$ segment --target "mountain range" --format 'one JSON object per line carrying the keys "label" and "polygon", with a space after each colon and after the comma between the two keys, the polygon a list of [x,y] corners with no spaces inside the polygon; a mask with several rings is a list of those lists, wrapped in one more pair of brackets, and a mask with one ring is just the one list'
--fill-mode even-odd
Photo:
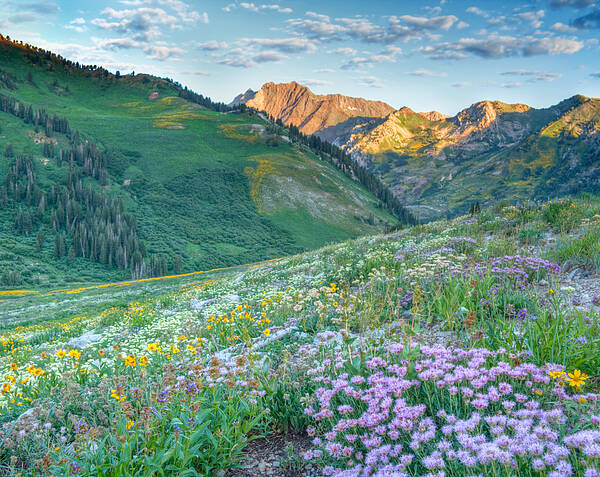
{"label": "mountain range", "polygon": [[573,194],[582,191],[597,192],[600,188],[600,99],[576,95],[548,108],[536,109],[524,104],[508,104],[498,101],[480,101],[450,117],[438,112],[416,112],[406,107],[396,109],[385,103],[335,94],[315,95],[310,89],[295,82],[283,84],[266,83],[258,92],[249,90],[235,98],[231,106],[242,104],[263,112],[286,125],[294,125],[305,135],[315,135],[340,147],[379,176],[408,207],[423,220],[463,212],[476,200],[487,205],[502,200],[545,199],[552,196]]}

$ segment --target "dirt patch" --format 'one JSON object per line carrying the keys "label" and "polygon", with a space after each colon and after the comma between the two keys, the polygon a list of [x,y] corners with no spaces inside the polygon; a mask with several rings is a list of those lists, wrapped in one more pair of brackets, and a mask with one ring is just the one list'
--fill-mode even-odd
{"label": "dirt patch", "polygon": [[43,131],[36,132],[32,131],[29,131],[29,135],[32,141],[36,144],[40,144],[47,143],[55,145],[57,144],[57,140],[56,139],[51,137],[47,137]]}
{"label": "dirt patch", "polygon": [[[231,469],[224,473],[224,477],[255,477],[262,476],[285,477],[310,477],[323,475],[321,470],[314,465],[304,461],[303,454],[312,447],[311,439],[307,436],[290,433],[270,436],[266,438],[257,439],[249,443],[244,452],[245,461],[241,464],[240,468]],[[291,460],[288,453],[293,454]]]}
{"label": "dirt patch", "polygon": [[159,93],[157,92],[153,92],[149,95],[148,99],[151,101],[158,99],[159,95]]}

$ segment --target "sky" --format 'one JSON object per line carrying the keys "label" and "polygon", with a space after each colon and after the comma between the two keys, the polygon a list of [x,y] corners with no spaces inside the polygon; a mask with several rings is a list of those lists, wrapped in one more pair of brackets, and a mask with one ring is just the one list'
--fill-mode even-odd
{"label": "sky", "polygon": [[229,0],[0,0],[0,33],[48,49],[80,63],[101,65],[114,72],[142,72],[168,77],[218,101],[228,102],[248,88],[258,90],[263,83],[298,81],[318,94],[338,93],[384,101],[396,108],[407,106],[416,111],[436,110],[451,115],[475,102],[485,99],[547,107],[575,94],[600,97],[600,0],[564,0],[496,1],[428,0],[408,2],[397,0],[275,0],[271,3]]}

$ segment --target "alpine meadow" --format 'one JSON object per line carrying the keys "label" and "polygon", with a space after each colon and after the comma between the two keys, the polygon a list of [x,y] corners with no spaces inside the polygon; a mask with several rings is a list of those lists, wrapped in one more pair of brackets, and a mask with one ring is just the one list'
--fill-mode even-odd
{"label": "alpine meadow", "polygon": [[538,0],[498,3],[455,0],[356,2],[288,0],[275,4],[211,0],[0,1],[0,476],[179,477],[463,477],[600,477],[600,75],[600,5],[592,0]]}

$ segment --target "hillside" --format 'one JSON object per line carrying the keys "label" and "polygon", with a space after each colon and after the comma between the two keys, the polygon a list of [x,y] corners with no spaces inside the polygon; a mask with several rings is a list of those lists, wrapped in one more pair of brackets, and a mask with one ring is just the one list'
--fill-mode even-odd
{"label": "hillside", "polygon": [[36,48],[1,40],[0,45],[0,179],[3,185],[0,208],[0,268],[5,284],[16,286],[38,284],[56,287],[65,283],[123,279],[131,276],[158,275],[251,262],[298,252],[396,225],[398,220],[379,207],[381,203],[361,186],[328,163],[320,160],[309,148],[292,144],[287,137],[274,133],[267,122],[252,114],[218,112],[222,108],[168,80],[143,74],[118,76],[98,67],[84,67]]}
{"label": "hillside", "polygon": [[455,476],[471,475],[524,477],[554,475],[557,468],[571,469],[566,475],[593,475],[600,466],[600,402],[598,374],[600,351],[600,198],[587,195],[579,199],[485,209],[478,214],[409,227],[398,232],[364,237],[290,257],[219,271],[45,292],[34,289],[0,293],[5,319],[0,322],[0,463],[7,476],[222,475],[226,477],[406,476],[426,476],[435,467]]}
{"label": "hillside", "polygon": [[[395,111],[373,110],[372,102],[333,95],[339,105],[352,100],[352,116],[341,116],[333,106],[324,111],[315,123],[302,102],[290,101],[293,92],[307,90],[302,86],[292,83],[280,85],[267,84],[259,92],[241,97],[237,101],[266,112],[287,124],[293,124],[308,133],[314,134],[350,152],[355,160],[366,165],[420,218],[427,219],[464,212],[475,202],[491,204],[499,200],[525,200],[531,198],[542,199],[584,191],[597,192],[600,188],[600,99],[573,96],[549,108],[535,109],[523,104],[508,104],[497,101],[480,101],[450,117],[435,112],[420,113],[404,107]],[[311,95],[303,91],[302,97]]]}

